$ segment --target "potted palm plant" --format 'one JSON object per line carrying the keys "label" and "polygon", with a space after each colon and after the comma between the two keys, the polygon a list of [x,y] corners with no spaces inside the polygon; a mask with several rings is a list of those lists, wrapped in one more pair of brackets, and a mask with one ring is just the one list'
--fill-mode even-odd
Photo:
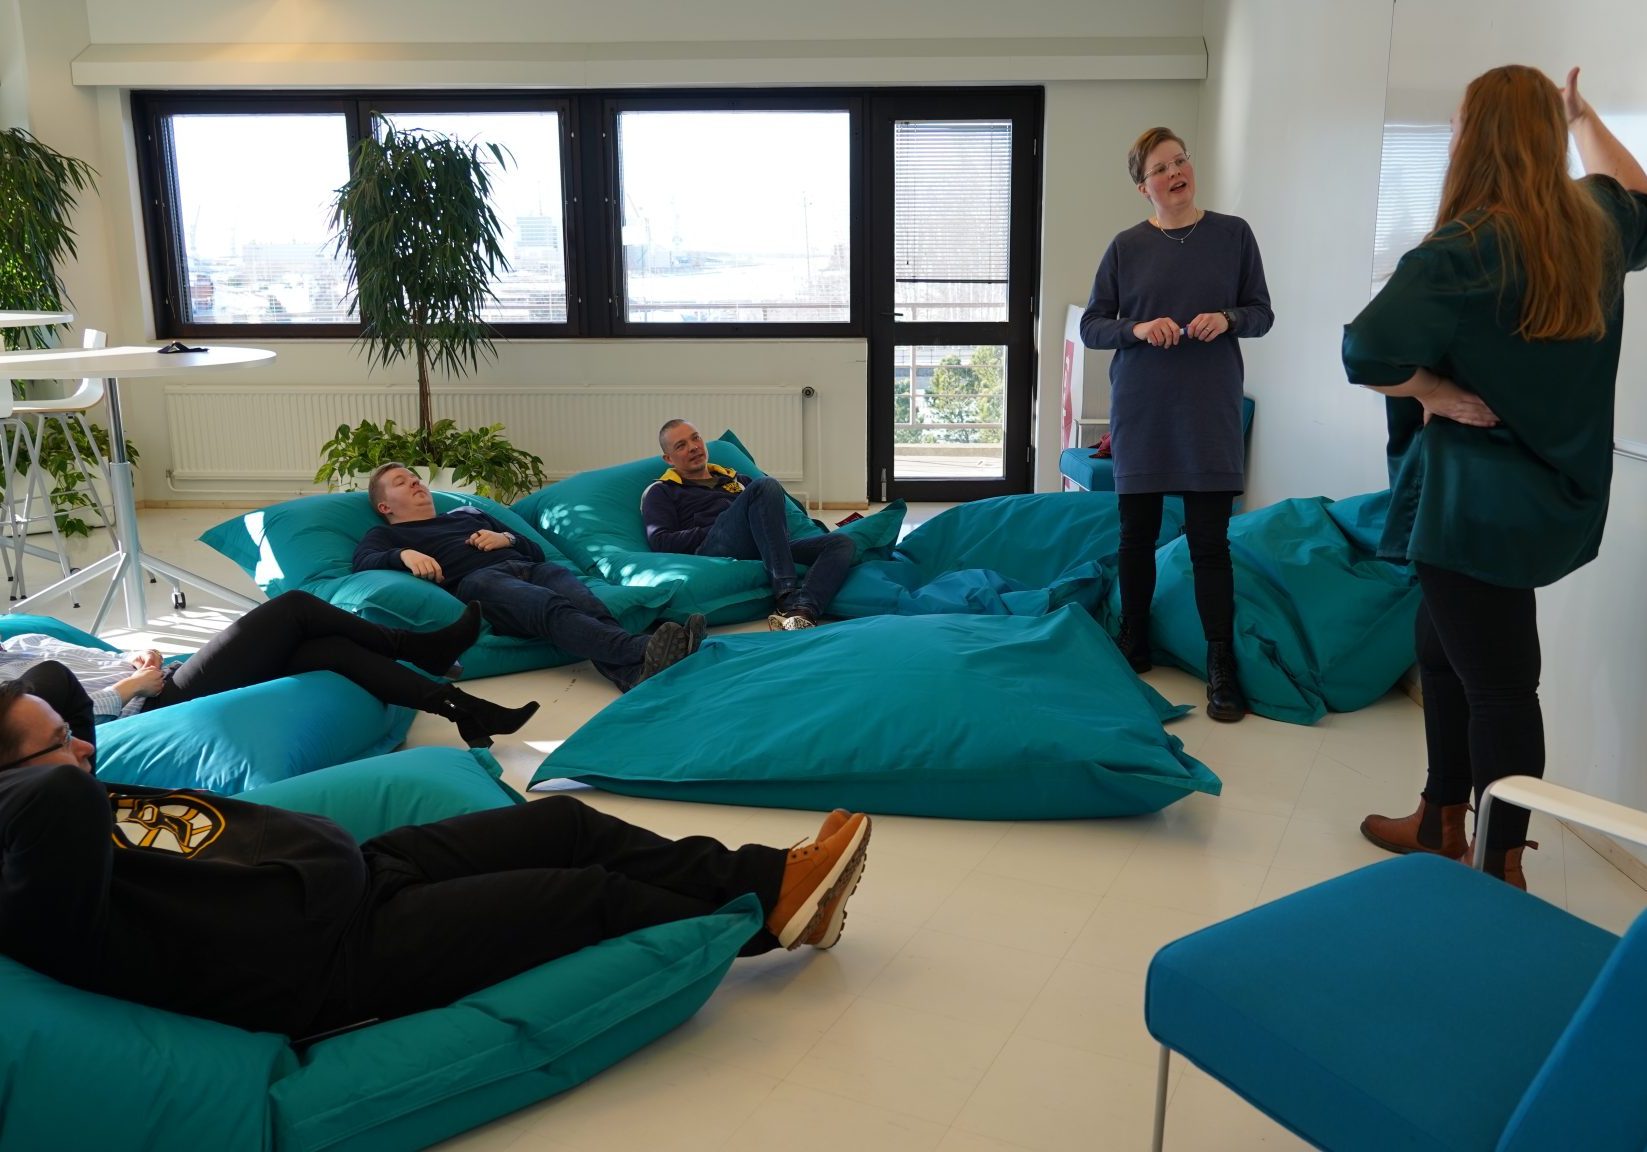
{"label": "potted palm plant", "polygon": [[506,164],[506,152],[497,145],[461,141],[443,134],[382,124],[379,135],[365,137],[355,148],[349,181],[337,191],[332,216],[335,250],[348,262],[348,289],[364,323],[360,342],[370,365],[387,367],[406,358],[416,363],[419,402],[417,430],[396,437],[390,420],[383,427],[343,425],[326,445],[316,481],[334,486],[388,458],[434,470],[459,469],[484,492],[503,498],[547,482],[540,458],[509,443],[499,425],[459,433],[451,421],[434,421],[430,377],[435,369],[460,378],[496,354],[490,327],[481,316],[495,274],[509,267],[501,245],[501,225],[490,203],[490,163]]}
{"label": "potted palm plant", "polygon": [[[71,221],[80,194],[94,187],[95,170],[86,162],[61,154],[21,127],[0,131],[0,310],[56,312],[65,310],[69,298],[58,265],[77,255],[76,237]],[[53,478],[50,490],[59,530],[67,535],[87,536],[92,528],[74,512],[93,505],[62,428],[54,422],[47,426],[38,462],[32,458],[25,441],[17,465],[20,474],[37,465]],[[58,326],[0,329],[6,350],[51,347]],[[106,457],[109,449],[107,430],[93,423],[92,434]],[[77,427],[74,433],[82,457],[90,457],[90,445]],[[135,463],[138,452],[128,441],[127,454]],[[14,383],[20,397],[23,385]]]}

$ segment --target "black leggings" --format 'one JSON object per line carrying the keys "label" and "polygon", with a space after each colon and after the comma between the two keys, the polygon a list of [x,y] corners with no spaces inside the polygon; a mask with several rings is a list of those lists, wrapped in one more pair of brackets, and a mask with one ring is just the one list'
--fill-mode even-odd
{"label": "black leggings", "polygon": [[[600,812],[571,797],[553,796],[526,804],[395,829],[361,845],[371,874],[365,909],[344,945],[346,976],[323,1010],[316,1030],[341,1027],[363,1019],[395,1017],[439,1006],[547,961],[637,929],[706,914],[742,893],[755,893],[768,914],[778,901],[787,854],[783,849],[750,844],[731,851],[710,837],[695,836],[673,841]],[[740,953],[752,955],[778,947],[775,937],[761,928]]]}
{"label": "black leggings", "polygon": [[346,677],[384,703],[419,707],[441,684],[397,663],[405,633],[373,624],[304,592],[291,590],[252,609],[213,638],[167,677],[160,693],[146,701],[144,712],[307,671],[333,671]]}
{"label": "black leggings", "polygon": [[[1235,492],[1184,492],[1185,526],[1193,569],[1195,600],[1207,642],[1233,641],[1234,581],[1227,533]],[[1123,616],[1140,623],[1148,619],[1156,582],[1155,553],[1162,520],[1164,493],[1135,493],[1117,495],[1120,520],[1118,575]]]}
{"label": "black leggings", "polygon": [[[1454,571],[1416,563],[1423,596],[1416,619],[1415,638],[1422,688],[1429,773],[1423,795],[1434,805],[1463,804],[1498,779],[1510,775],[1543,776],[1545,761],[1544,731],[1538,692],[1541,663],[1534,590],[1489,584]],[[1487,846],[1496,850],[1524,844],[1530,815],[1523,807],[1496,804]]]}

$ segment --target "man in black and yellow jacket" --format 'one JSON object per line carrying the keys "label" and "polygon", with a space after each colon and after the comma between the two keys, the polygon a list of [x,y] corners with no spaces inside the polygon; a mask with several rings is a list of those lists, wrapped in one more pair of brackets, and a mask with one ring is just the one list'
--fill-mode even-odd
{"label": "man in black and yellow jacket", "polygon": [[104,784],[91,775],[91,744],[75,737],[51,705],[12,682],[0,687],[0,953],[72,986],[246,1028],[301,1037],[438,1007],[552,959],[640,928],[701,915],[744,893],[755,893],[767,914],[765,924],[743,947],[744,956],[779,947],[833,947],[845,923],[845,903],[863,870],[870,818],[836,809],[824,822],[817,839],[790,850],[753,844],[730,850],[708,836],[669,840],[562,795],[393,830],[362,843],[325,818],[203,792]]}
{"label": "man in black and yellow jacket", "polygon": [[[766,569],[777,604],[767,623],[774,630],[795,630],[814,626],[844,582],[856,554],[851,539],[833,534],[794,540],[788,536],[784,490],[778,482],[768,477],[751,479],[709,462],[705,443],[694,425],[676,418],[663,425],[658,439],[668,470],[642,494],[642,513],[652,551],[761,560]],[[809,565],[804,581],[797,577],[796,562]]]}

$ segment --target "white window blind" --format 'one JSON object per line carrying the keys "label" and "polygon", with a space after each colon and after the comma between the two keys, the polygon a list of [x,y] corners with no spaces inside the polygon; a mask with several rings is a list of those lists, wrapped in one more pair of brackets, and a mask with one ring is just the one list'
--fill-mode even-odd
{"label": "white window blind", "polygon": [[1385,124],[1383,139],[1372,273],[1372,286],[1374,294],[1389,278],[1401,256],[1417,244],[1433,228],[1449,158],[1448,152],[1451,130],[1447,124]]}
{"label": "white window blind", "polygon": [[906,321],[1006,321],[1010,244],[1012,127],[1010,121],[899,121],[894,127],[895,193],[895,306]]}

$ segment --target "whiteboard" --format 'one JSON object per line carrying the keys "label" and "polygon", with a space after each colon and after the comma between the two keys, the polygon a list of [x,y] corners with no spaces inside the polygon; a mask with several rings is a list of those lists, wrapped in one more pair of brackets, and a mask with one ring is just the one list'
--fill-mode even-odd
{"label": "whiteboard", "polygon": [[[1557,5],[1544,0],[1400,0],[1394,5],[1376,236],[1371,287],[1376,292],[1402,253],[1416,244],[1433,224],[1446,164],[1449,121],[1470,79],[1495,66],[1515,62],[1538,67],[1560,84],[1570,66],[1582,67],[1580,89],[1612,131],[1645,164],[1647,159],[1647,4],[1617,0],[1573,0]],[[1622,447],[1647,452],[1647,313],[1647,273],[1635,273],[1626,280],[1625,328],[1618,380],[1615,435]]]}

